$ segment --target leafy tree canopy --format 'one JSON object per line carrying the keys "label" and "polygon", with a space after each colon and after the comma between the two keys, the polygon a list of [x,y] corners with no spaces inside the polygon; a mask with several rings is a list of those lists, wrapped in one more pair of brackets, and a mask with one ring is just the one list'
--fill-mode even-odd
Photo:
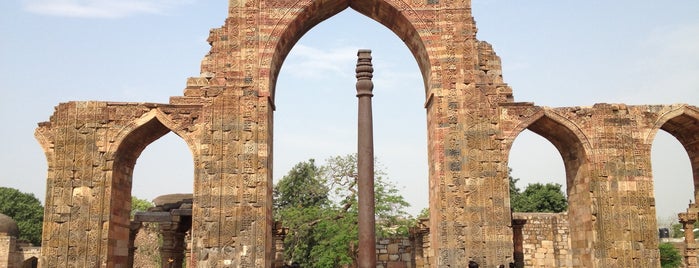
{"label": "leafy tree canopy", "polygon": [[[357,163],[355,155],[330,157],[324,166],[318,167],[313,159],[298,164],[274,186],[275,220],[281,220],[290,231],[285,240],[285,259],[297,263],[302,267],[336,267],[344,265],[351,265],[356,262],[358,239],[357,214]],[[409,205],[398,192],[397,187],[385,178],[385,174],[380,168],[375,171],[375,188],[377,231],[377,236],[387,236],[407,233],[409,224],[413,222],[404,210]]]}
{"label": "leafy tree canopy", "polygon": [[12,188],[0,187],[0,213],[4,214],[14,219],[18,226],[20,233],[19,239],[28,241],[35,245],[41,245],[41,239],[44,210],[43,206],[39,200],[31,193],[23,193],[16,189]]}
{"label": "leafy tree canopy", "polygon": [[307,161],[299,163],[292,168],[287,175],[282,178],[275,186],[273,191],[275,209],[285,209],[295,207],[309,207],[324,206],[329,204],[328,194],[329,190],[322,175],[320,168],[315,165],[314,158]]}
{"label": "leafy tree canopy", "polygon": [[511,206],[514,212],[546,212],[559,213],[567,210],[567,199],[561,188],[562,186],[556,183],[548,183],[544,184],[540,183],[529,184],[522,193],[516,186],[516,182],[520,179],[515,179],[510,176],[510,190]]}
{"label": "leafy tree canopy", "polygon": [[682,256],[678,250],[670,243],[660,243],[659,246],[661,265],[662,268],[676,268],[682,266]]}

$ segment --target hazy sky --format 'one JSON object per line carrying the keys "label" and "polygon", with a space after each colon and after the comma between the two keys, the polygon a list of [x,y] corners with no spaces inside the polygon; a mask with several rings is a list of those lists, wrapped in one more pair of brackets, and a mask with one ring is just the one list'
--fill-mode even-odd
{"label": "hazy sky", "polygon": [[[182,95],[186,78],[199,75],[200,61],[209,49],[206,39],[210,28],[220,27],[225,19],[228,0],[24,0],[0,2],[0,120],[3,124],[0,140],[0,185],[33,193],[43,201],[45,194],[46,160],[33,134],[37,122],[47,121],[58,103],[73,100],[100,100],[167,103],[169,96]],[[528,101],[551,107],[590,105],[598,102],[640,104],[699,103],[699,0],[671,1],[485,1],[473,0],[473,12],[479,29],[478,38],[490,42],[502,59],[504,79],[513,88],[516,101]],[[274,179],[281,178],[295,163],[313,158],[320,162],[330,156],[348,154],[356,150],[356,106],[354,69],[357,48],[371,48],[374,59],[374,114],[376,155],[413,207],[409,212],[416,213],[427,205],[426,130],[423,83],[414,59],[400,40],[383,26],[351,10],[347,10],[313,28],[299,41],[283,65],[276,94]],[[169,134],[148,147],[139,158],[134,175],[134,195],[148,199],[172,192],[192,192],[192,154],[177,136]],[[676,140],[662,132],[652,147],[658,217],[667,218],[684,209],[692,194],[691,170],[687,155]],[[517,139],[510,158],[515,177],[520,178],[520,188],[531,182],[565,182],[562,160],[552,144],[527,131]]]}

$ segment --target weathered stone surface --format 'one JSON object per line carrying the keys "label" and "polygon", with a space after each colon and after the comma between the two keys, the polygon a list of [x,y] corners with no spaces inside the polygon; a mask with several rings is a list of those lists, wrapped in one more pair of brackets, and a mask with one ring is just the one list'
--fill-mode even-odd
{"label": "weathered stone surface", "polygon": [[551,108],[513,102],[512,90],[502,81],[500,61],[488,43],[477,40],[469,1],[426,1],[372,0],[352,1],[230,0],[229,16],[223,26],[210,31],[211,51],[202,60],[201,77],[188,79],[183,96],[172,97],[169,104],[101,102],[93,101],[60,103],[48,122],[40,123],[35,133],[47,156],[48,170],[42,256],[45,267],[63,267],[73,265],[119,267],[127,264],[131,178],[135,161],[145,147],[171,130],[184,139],[192,152],[195,165],[192,235],[192,259],[196,267],[267,267],[273,264],[272,203],[272,123],[276,78],[286,55],[308,29],[349,7],[387,26],[399,36],[414,55],[425,80],[431,220],[429,224],[428,250],[419,261],[435,267],[465,267],[469,259],[489,268],[514,260],[508,189],[508,152],[517,134],[528,128],[551,141],[564,159],[570,203],[571,267],[659,267],[650,156],[651,140],[661,128],[676,137],[687,151],[694,170],[695,186],[699,183],[699,108],[685,104],[633,106],[621,104],[598,104],[588,107]]}
{"label": "weathered stone surface", "polygon": [[572,255],[570,249],[571,244],[569,227],[570,225],[567,213],[514,213],[513,218],[519,220],[527,220],[522,229],[523,239],[522,243],[524,267],[572,267]]}

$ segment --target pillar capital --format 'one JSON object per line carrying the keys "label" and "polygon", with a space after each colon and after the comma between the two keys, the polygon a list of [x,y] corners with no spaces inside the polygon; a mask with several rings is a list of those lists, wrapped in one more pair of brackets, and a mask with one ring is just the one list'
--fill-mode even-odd
{"label": "pillar capital", "polygon": [[371,54],[371,50],[367,49],[360,49],[357,54],[358,60],[356,66],[356,76],[357,80],[356,85],[357,93],[357,97],[367,96],[372,97],[373,83],[371,79],[373,78],[373,66],[371,62],[372,59]]}
{"label": "pillar capital", "polygon": [[697,213],[693,213],[681,212],[683,213],[678,213],[678,218],[680,223],[685,224],[692,224],[697,221]]}

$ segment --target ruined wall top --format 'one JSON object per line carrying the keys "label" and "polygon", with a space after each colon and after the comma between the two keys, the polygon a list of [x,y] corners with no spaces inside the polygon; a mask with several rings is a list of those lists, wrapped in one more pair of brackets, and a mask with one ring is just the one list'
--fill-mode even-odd
{"label": "ruined wall top", "polygon": [[[298,40],[313,27],[331,17],[349,8],[383,25],[394,33],[403,41],[417,61],[425,84],[426,99],[433,93],[443,94],[442,89],[453,90],[461,86],[453,81],[464,83],[469,91],[482,92],[490,98],[488,102],[495,103],[512,101],[511,89],[502,81],[500,61],[488,43],[476,40],[476,27],[472,14],[470,1],[409,0],[315,1],[289,0],[230,0],[228,18],[221,28],[212,29],[208,40],[212,50],[202,59],[200,77],[189,78],[184,94],[185,98],[178,98],[173,104],[193,103],[198,98],[210,98],[225,94],[233,89],[242,89],[238,94],[269,97],[273,104],[277,77],[286,57]],[[477,90],[468,86],[488,85]]]}

